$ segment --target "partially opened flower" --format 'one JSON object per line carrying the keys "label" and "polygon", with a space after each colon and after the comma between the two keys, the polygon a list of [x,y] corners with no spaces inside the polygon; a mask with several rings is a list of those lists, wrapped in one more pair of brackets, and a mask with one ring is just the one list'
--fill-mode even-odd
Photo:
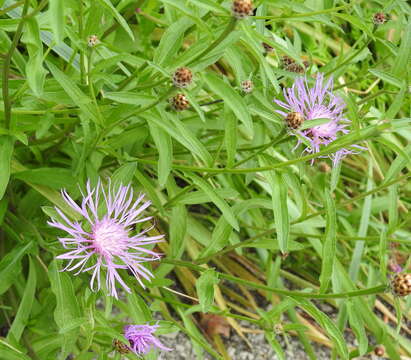
{"label": "partially opened flower", "polygon": [[[308,83],[306,78],[302,77],[296,79],[292,87],[284,89],[284,94],[285,102],[275,99],[274,102],[286,111],[276,110],[278,114],[282,114],[286,120],[290,113],[296,114],[297,112],[301,117],[305,125],[303,130],[297,130],[291,134],[302,136],[298,140],[297,146],[304,142],[307,146],[304,151],[310,153],[315,153],[321,151],[321,146],[328,145],[337,139],[340,135],[349,133],[348,126],[349,120],[344,117],[344,110],[346,105],[343,99],[332,93],[333,85],[333,78],[324,83],[324,76],[320,72],[313,87],[309,87]],[[335,164],[348,154],[356,153],[354,151],[344,148],[324,157],[330,157]],[[330,121],[310,127],[308,122],[315,119],[328,119]],[[353,145],[354,148],[364,149],[357,145]]]}
{"label": "partially opened flower", "polygon": [[164,351],[171,351],[172,349],[168,348],[161,343],[153,334],[159,326],[157,325],[128,325],[124,327],[124,337],[129,341],[131,350],[138,355],[142,355],[147,353],[153,348],[157,348]]}
{"label": "partially opened flower", "polygon": [[[137,224],[150,220],[152,217],[142,217],[143,211],[150,205],[150,201],[143,201],[144,195],[140,195],[135,199],[130,185],[126,186],[119,186],[117,190],[109,183],[108,190],[104,189],[103,185],[99,180],[96,187],[92,188],[89,181],[80,206],[63,190],[62,195],[65,202],[83,218],[79,222],[70,220],[59,208],[55,209],[63,221],[53,219],[47,224],[66,232],[69,236],[59,238],[60,243],[69,251],[56,257],[60,259],[70,260],[68,264],[62,271],[72,271],[77,270],[76,275],[82,272],[92,271],[90,285],[93,291],[100,289],[101,285],[100,277],[102,272],[106,277],[106,287],[110,295],[117,298],[116,282],[122,286],[127,292],[131,292],[129,288],[119,274],[119,270],[128,268],[140,284],[144,287],[142,279],[149,281],[153,276],[151,272],[143,266],[143,263],[160,259],[160,255],[145,246],[160,242],[163,236],[146,236],[146,234],[153,226],[143,230],[137,234],[132,235],[134,229]],[[94,286],[97,280],[97,287]]]}

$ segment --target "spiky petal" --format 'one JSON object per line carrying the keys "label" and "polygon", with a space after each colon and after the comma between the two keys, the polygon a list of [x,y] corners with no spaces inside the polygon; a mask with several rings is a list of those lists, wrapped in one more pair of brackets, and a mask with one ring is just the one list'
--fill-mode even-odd
{"label": "spiky petal", "polygon": [[124,327],[124,334],[125,338],[129,341],[130,345],[130,349],[136,354],[141,355],[148,353],[152,348],[156,348],[165,351],[171,351],[172,349],[168,348],[161,343],[153,334],[159,326],[157,325],[128,325]]}
{"label": "spiky petal", "polygon": [[78,205],[64,189],[61,194],[64,200],[81,218],[80,222],[71,221],[60,209],[55,208],[61,219],[52,219],[48,224],[67,233],[69,237],[60,237],[59,240],[63,247],[69,251],[56,258],[70,261],[62,271],[72,271],[77,270],[76,275],[82,272],[92,271],[90,285],[92,290],[97,292],[101,287],[101,273],[104,272],[106,276],[106,288],[111,296],[117,297],[116,282],[128,292],[132,292],[118,273],[120,269],[129,269],[143,288],[144,286],[142,279],[149,281],[153,278],[153,274],[141,264],[160,259],[160,254],[148,249],[147,246],[160,242],[164,236],[145,236],[154,226],[144,229],[140,233],[132,235],[134,227],[140,223],[150,220],[152,217],[142,217],[143,211],[149,207],[151,201],[143,201],[144,195],[139,195],[135,200],[131,186],[120,186],[116,189],[109,183],[107,191],[99,179],[96,187],[92,187],[89,180],[86,186],[86,193],[82,197],[81,205]]}
{"label": "spiky petal", "polygon": [[[322,146],[328,145],[337,139],[341,135],[349,133],[347,127],[350,121],[344,117],[344,110],[346,105],[343,99],[333,93],[333,80],[332,76],[326,83],[324,77],[321,73],[317,75],[315,83],[313,87],[309,87],[307,78],[303,77],[297,78],[291,88],[286,88],[283,90],[285,101],[274,99],[275,103],[285,110],[277,110],[275,111],[286,118],[290,112],[296,112],[302,114],[306,125],[310,120],[319,119],[329,119],[330,121],[313,127],[295,131],[292,135],[299,135],[306,140],[307,145],[303,152],[316,153],[320,151]],[[335,164],[348,154],[356,153],[355,151],[343,148],[327,156],[332,159]],[[297,147],[304,142],[299,137]],[[353,145],[354,148],[361,149],[365,149],[357,145]]]}

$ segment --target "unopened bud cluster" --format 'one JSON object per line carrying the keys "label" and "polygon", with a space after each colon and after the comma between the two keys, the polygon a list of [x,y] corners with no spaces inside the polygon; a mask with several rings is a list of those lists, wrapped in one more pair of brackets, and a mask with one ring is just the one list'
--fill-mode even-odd
{"label": "unopened bud cluster", "polygon": [[304,73],[305,71],[309,66],[309,65],[308,61],[303,61],[304,66],[302,66],[295,61],[295,60],[290,57],[285,55],[281,59],[281,67],[287,71],[297,73]]}
{"label": "unopened bud cluster", "polygon": [[172,79],[174,86],[178,87],[179,88],[185,88],[189,86],[192,83],[193,77],[192,71],[189,68],[185,67],[181,67],[176,70],[173,75]]}
{"label": "unopened bud cluster", "polygon": [[295,130],[299,128],[303,124],[304,120],[304,115],[298,112],[290,112],[290,114],[289,112],[285,118],[285,121],[288,128]]}
{"label": "unopened bud cluster", "polygon": [[395,274],[392,280],[391,285],[392,291],[395,296],[404,297],[410,294],[411,294],[411,274],[409,273],[398,273],[396,274]]}
{"label": "unopened bud cluster", "polygon": [[232,13],[235,18],[239,19],[243,19],[253,14],[253,5],[252,0],[234,0],[232,4]]}
{"label": "unopened bud cluster", "polygon": [[98,37],[96,36],[98,35],[90,35],[88,38],[87,43],[89,47],[94,47],[100,43],[100,41]]}
{"label": "unopened bud cluster", "polygon": [[247,94],[252,92],[254,88],[254,85],[252,81],[250,80],[245,80],[241,82],[241,88],[244,93],[248,93]]}
{"label": "unopened bud cluster", "polygon": [[189,106],[189,102],[186,96],[182,93],[179,93],[177,94],[169,100],[171,107],[176,111],[181,111],[186,110]]}
{"label": "unopened bud cluster", "polygon": [[373,15],[373,19],[372,19],[374,24],[378,26],[384,24],[387,20],[387,15],[385,13],[381,12],[378,12]]}

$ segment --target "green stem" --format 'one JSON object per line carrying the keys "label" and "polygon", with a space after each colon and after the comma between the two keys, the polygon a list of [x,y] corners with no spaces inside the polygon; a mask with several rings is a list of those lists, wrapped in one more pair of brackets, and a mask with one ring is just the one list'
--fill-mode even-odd
{"label": "green stem", "polygon": [[[346,298],[378,294],[384,292],[387,288],[387,284],[383,284],[370,288],[342,293],[328,294],[319,294],[296,291],[291,291],[277,288],[273,288],[268,286],[256,283],[223,273],[219,272],[216,272],[219,278],[227,280],[253,288],[270,292],[281,295],[299,298],[320,299],[327,299]],[[202,272],[208,270],[205,268],[189,262],[170,259],[163,259],[162,263],[186,267],[199,272]]]}
{"label": "green stem", "polygon": [[235,27],[237,22],[237,18],[231,17],[230,21],[225,29],[217,39],[212,43],[203,51],[201,52],[188,63],[188,65],[192,64],[197,60],[203,57],[204,55],[208,54],[215,48],[233,31]]}
{"label": "green stem", "polygon": [[[83,24],[84,10],[83,0],[79,0],[79,9],[80,7],[79,14],[78,23],[79,29],[79,33],[80,39],[84,41],[84,28]],[[85,56],[84,52],[81,48],[80,51],[80,80],[81,84],[85,84],[85,71],[86,73],[85,66]]]}
{"label": "green stem", "polygon": [[[232,251],[238,248],[245,247],[252,244],[256,240],[260,238],[264,237],[276,232],[276,228],[272,228],[265,231],[237,244],[231,245],[221,250],[206,257],[195,260],[195,264],[204,264],[216,257],[222,256],[224,254]],[[351,203],[355,202],[372,194],[382,190],[396,183],[411,177],[411,175],[404,175],[404,176],[375,188],[356,197],[336,205],[337,208],[344,207]],[[321,210],[305,217],[291,222],[291,224],[296,224],[314,217],[319,216],[325,214],[326,210]],[[377,236],[374,240],[370,237],[357,237],[339,236],[342,238],[349,240],[362,240],[366,241],[369,240],[378,241],[379,239]],[[291,233],[298,236],[312,237],[316,238],[321,236],[313,234],[299,234]],[[403,241],[398,239],[394,239],[390,238],[389,241],[402,242],[408,243],[408,241]]]}
{"label": "green stem", "polygon": [[[389,128],[390,124],[384,124],[373,129],[368,129],[370,132],[358,138],[354,141],[350,142],[349,141],[343,142],[337,146],[330,145],[318,152],[295,159],[282,162],[269,166],[265,166],[254,168],[242,168],[238,169],[232,168],[209,168],[203,167],[172,164],[172,168],[188,171],[199,172],[213,173],[217,174],[221,173],[226,174],[242,174],[249,173],[264,172],[286,167],[317,158],[323,155],[327,155],[335,152],[342,148],[354,145],[368,138],[375,137],[378,132],[384,129]],[[159,161],[138,158],[134,158],[135,161],[148,164],[157,165]]]}
{"label": "green stem", "polygon": [[27,14],[30,4],[30,0],[25,0],[24,5],[21,16],[21,18],[16,31],[14,35],[12,43],[9,50],[4,59],[3,68],[3,81],[2,85],[4,106],[4,110],[5,128],[8,129],[10,128],[11,120],[11,113],[12,103],[10,98],[9,89],[9,81],[11,60],[14,52],[17,47],[19,41],[22,34],[25,18]]}

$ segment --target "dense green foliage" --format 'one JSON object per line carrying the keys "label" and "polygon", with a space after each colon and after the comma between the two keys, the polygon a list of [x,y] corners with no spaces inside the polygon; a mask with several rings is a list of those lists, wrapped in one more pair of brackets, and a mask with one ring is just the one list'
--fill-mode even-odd
{"label": "dense green foliage", "polygon": [[[66,359],[69,354],[77,360],[120,358],[113,350],[113,338],[126,342],[122,334],[123,325],[144,323],[161,317],[159,334],[182,331],[191,339],[198,360],[207,352],[217,359],[229,359],[219,333],[211,334],[199,324],[205,313],[225,316],[233,332],[246,337],[238,321],[243,319],[263,330],[281,360],[285,358],[273,328],[281,323],[283,332],[298,335],[310,359],[317,359],[312,346],[315,341],[332,348],[334,358],[348,359],[374,351],[375,344],[384,344],[387,358],[399,360],[401,355],[411,356],[409,298],[394,298],[386,289],[395,264],[408,270],[411,235],[409,208],[411,203],[410,170],[411,165],[410,94],[411,27],[409,6],[405,0],[373,1],[349,0],[254,0],[255,15],[238,21],[231,16],[231,0],[0,0],[0,39],[2,75],[2,102],[0,116],[0,336],[0,359]],[[46,224],[56,205],[70,216],[76,216],[58,194],[63,187],[78,200],[88,178],[94,184],[99,177],[117,184],[132,183],[134,190],[146,193],[153,205],[146,211],[156,219],[151,234],[164,233],[167,240],[155,249],[165,254],[163,260],[152,265],[156,279],[143,290],[126,271],[122,274],[133,291],[117,300],[89,288],[90,274],[62,272],[63,262],[54,258],[64,251],[57,238],[63,234]],[[322,150],[323,156],[356,143],[367,148],[335,165],[327,158],[320,159],[294,148],[297,140],[286,131],[283,117],[277,114],[273,98],[283,99],[281,88],[291,86],[298,74],[286,70],[281,60],[286,55],[302,66],[307,61],[306,75],[310,80],[318,71],[334,78],[334,91],[346,101],[350,132]],[[178,91],[171,81],[175,69],[184,66],[193,70],[193,84]],[[178,93],[185,94],[190,108],[176,112],[168,100]],[[376,12],[390,14],[387,22],[376,26],[371,19]],[[359,345],[348,347],[343,334],[350,328]],[[335,307],[334,320],[320,309],[323,301]],[[242,92],[241,83],[249,78],[255,86],[251,93]],[[144,358],[156,359],[154,351]],[[263,42],[274,48],[266,52]],[[121,355],[134,360],[135,354]]]}

